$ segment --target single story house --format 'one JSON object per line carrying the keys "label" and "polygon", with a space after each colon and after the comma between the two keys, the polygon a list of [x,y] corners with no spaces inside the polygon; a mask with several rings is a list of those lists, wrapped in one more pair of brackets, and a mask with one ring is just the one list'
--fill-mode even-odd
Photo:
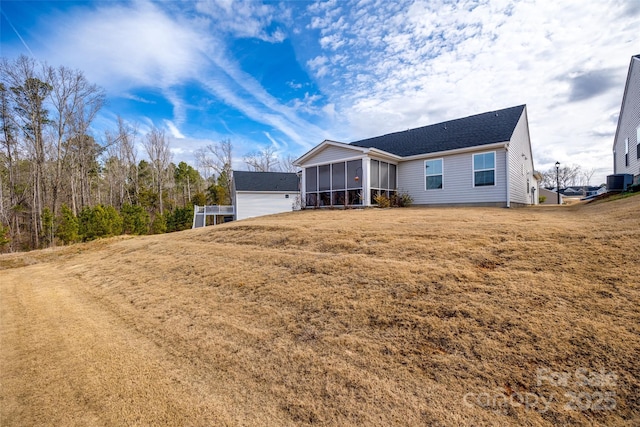
{"label": "single story house", "polygon": [[601,187],[595,186],[569,186],[564,189],[560,190],[561,194],[568,197],[586,197],[604,193],[606,190]]}
{"label": "single story house", "polygon": [[234,171],[232,182],[232,196],[236,220],[291,211],[299,208],[300,202],[299,176],[295,173]]}
{"label": "single story house", "polygon": [[631,59],[621,106],[613,147],[614,169],[614,174],[626,174],[633,175],[633,183],[640,183],[640,55],[635,55]]}
{"label": "single story house", "polygon": [[302,169],[301,179],[302,201],[306,207],[351,206],[373,206],[377,194],[392,196],[400,192],[412,196],[415,205],[465,205],[509,207],[538,204],[537,188],[540,176],[534,169],[526,105],[521,105],[436,124],[347,143],[325,140],[298,159],[294,164]]}

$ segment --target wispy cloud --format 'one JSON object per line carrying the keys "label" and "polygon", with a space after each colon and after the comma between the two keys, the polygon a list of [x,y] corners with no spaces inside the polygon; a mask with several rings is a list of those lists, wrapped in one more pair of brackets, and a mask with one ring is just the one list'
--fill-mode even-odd
{"label": "wispy cloud", "polygon": [[121,95],[122,98],[129,99],[138,102],[146,104],[156,104],[156,102],[152,100],[145,99],[145,98],[128,93],[125,93]]}
{"label": "wispy cloud", "polygon": [[166,126],[170,132],[173,137],[179,139],[184,139],[185,137],[171,120],[164,120],[164,122]]}
{"label": "wispy cloud", "polygon": [[272,28],[274,23],[286,21],[290,16],[290,10],[283,6],[276,4],[265,4],[255,1],[233,0],[209,0],[196,2],[196,10],[212,20],[216,28],[229,33],[236,37],[249,37],[271,42],[282,42],[286,36],[285,31],[279,27]]}
{"label": "wispy cloud", "polygon": [[285,135],[304,149],[308,148],[324,134],[323,130],[301,118],[295,110],[269,93],[253,76],[242,69],[228,49],[224,33],[232,33],[234,37],[253,37],[272,42],[280,42],[286,34],[274,24],[274,16],[278,16],[278,22],[286,21],[290,13],[284,5],[265,5],[254,2],[214,1],[196,3],[196,9],[199,14],[194,18],[183,13],[173,16],[156,4],[143,1],[132,4],[103,3],[94,9],[85,8],[74,14],[62,17],[49,27],[47,36],[56,40],[49,44],[56,51],[44,52],[44,56],[55,57],[57,61],[84,70],[90,79],[125,98],[147,103],[144,98],[132,95],[131,89],[148,87],[157,89],[173,107],[172,124],[185,124],[189,108],[180,88],[189,83],[195,83],[208,94],[243,113],[252,120],[270,127]]}
{"label": "wispy cloud", "polygon": [[[638,49],[638,32],[631,36],[627,30],[640,27],[640,18],[635,9],[624,3],[586,2],[579,8],[566,3],[541,0],[508,2],[446,1],[425,1],[373,2],[364,1],[316,2],[308,7],[309,27],[321,33],[316,53],[307,60],[308,69],[314,74],[329,103],[335,103],[338,116],[343,117],[346,133],[354,139],[524,103],[528,104],[534,151],[543,157],[610,169],[610,161],[603,165],[601,159],[610,157],[609,129],[613,126],[606,118],[619,107],[629,59]],[[575,150],[576,143],[594,147],[599,156],[593,156],[594,150]],[[536,166],[543,169],[549,165],[542,162]]]}
{"label": "wispy cloud", "polygon": [[[312,3],[221,0],[190,2],[139,2],[109,2],[85,3],[45,15],[30,36],[19,40],[40,59],[83,70],[90,80],[106,88],[110,97],[131,100],[142,132],[155,123],[163,123],[184,156],[197,146],[232,136],[240,152],[276,142],[297,155],[326,138],[348,141],[523,103],[528,104],[530,127],[537,167],[543,169],[556,161],[610,169],[611,136],[619,108],[630,55],[639,53],[640,10],[635,2],[586,1],[579,6],[546,0],[402,0],[390,2],[371,0],[325,0]],[[236,48],[239,41],[272,46],[294,46],[296,66],[309,74],[289,75],[275,86],[266,83],[261,73],[249,68]]]}

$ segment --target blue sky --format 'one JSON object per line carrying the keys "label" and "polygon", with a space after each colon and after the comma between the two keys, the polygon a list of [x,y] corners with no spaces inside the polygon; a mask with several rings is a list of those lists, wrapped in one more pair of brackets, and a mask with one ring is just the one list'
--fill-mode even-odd
{"label": "blue sky", "polygon": [[592,184],[600,184],[612,169],[611,150],[630,57],[640,52],[640,0],[571,2],[539,0],[513,1],[389,1],[373,0],[260,2],[256,1],[56,1],[1,1],[1,55],[12,59],[23,53],[56,66],[61,65],[82,70],[90,81],[105,88],[109,101],[94,125],[94,134],[99,141],[105,130],[115,128],[116,114],[138,125],[142,134],[152,126],[164,128],[170,136],[174,160],[193,162],[194,150],[224,138],[232,139],[237,168],[243,169],[242,155],[272,145],[280,155],[300,155],[324,139],[350,141],[521,104],[527,104],[536,169],[545,170],[557,161],[596,169]]}

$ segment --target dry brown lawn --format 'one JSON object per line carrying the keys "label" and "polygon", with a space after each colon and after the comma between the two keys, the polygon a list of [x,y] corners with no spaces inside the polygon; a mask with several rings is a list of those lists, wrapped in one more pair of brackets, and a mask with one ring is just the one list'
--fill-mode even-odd
{"label": "dry brown lawn", "polygon": [[288,425],[509,425],[540,426],[567,425],[640,425],[640,223],[640,195],[612,202],[568,207],[544,207],[512,210],[481,208],[303,211],[160,236],[114,238],[60,249],[0,256],[0,426],[181,425],[185,426]]}

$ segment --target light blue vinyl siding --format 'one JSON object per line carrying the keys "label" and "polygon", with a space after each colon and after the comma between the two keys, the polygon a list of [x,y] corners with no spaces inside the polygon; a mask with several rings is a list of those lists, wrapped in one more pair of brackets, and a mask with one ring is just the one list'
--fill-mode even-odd
{"label": "light blue vinyl siding", "polygon": [[[425,183],[425,159],[405,161],[398,164],[398,187],[401,192],[406,192],[412,196],[416,205],[471,203],[506,203],[506,175],[505,167],[506,151],[502,149],[492,149],[496,154],[495,160],[496,164],[496,186],[473,187],[473,152],[464,153],[447,156],[437,156],[443,160],[443,173],[444,189],[440,191],[426,190]],[[476,153],[487,152],[479,149]]]}

